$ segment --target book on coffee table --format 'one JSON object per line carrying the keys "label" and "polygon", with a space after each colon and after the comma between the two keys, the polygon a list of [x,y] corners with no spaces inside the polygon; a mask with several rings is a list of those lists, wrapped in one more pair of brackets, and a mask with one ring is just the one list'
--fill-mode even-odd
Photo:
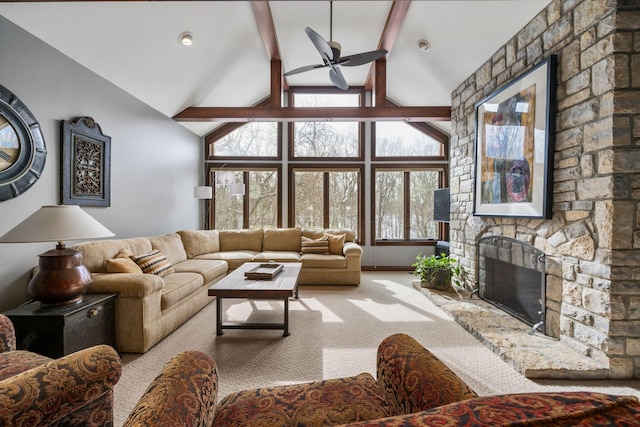
{"label": "book on coffee table", "polygon": [[257,266],[245,272],[244,274],[247,279],[258,280],[270,280],[277,276],[283,269],[283,265],[278,263],[264,263]]}

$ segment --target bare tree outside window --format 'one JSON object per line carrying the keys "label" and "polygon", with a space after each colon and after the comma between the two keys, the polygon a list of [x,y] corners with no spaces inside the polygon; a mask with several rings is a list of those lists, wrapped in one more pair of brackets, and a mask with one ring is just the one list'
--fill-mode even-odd
{"label": "bare tree outside window", "polygon": [[252,122],[242,126],[217,141],[213,144],[214,156],[225,157],[276,157],[278,154],[278,128],[277,123],[259,122]]}
{"label": "bare tree outside window", "polygon": [[252,171],[248,172],[249,178],[249,228],[276,228],[278,223],[277,212],[278,214],[278,176],[277,171],[270,170],[268,171]]}
{"label": "bare tree outside window", "polygon": [[376,171],[375,178],[375,238],[378,240],[393,239],[403,239],[404,233],[404,187],[403,172],[399,171]]}
{"label": "bare tree outside window", "polygon": [[[344,228],[352,230],[358,235],[360,218],[359,205],[360,183],[360,170],[330,170],[326,171],[306,170],[297,170],[293,172],[295,193],[295,226],[303,228]],[[326,206],[324,200],[329,201]]]}
{"label": "bare tree outside window", "polygon": [[[243,228],[244,218],[243,203],[242,196],[238,196],[230,194],[228,185],[216,185],[213,202],[215,207],[215,229],[234,229]],[[236,183],[242,182],[242,173],[237,171],[233,171],[235,175]]]}
{"label": "bare tree outside window", "polygon": [[[293,151],[294,157],[359,157],[359,122],[324,122],[294,122],[294,146]],[[360,96],[356,94],[294,94],[294,107],[314,107],[359,106]]]}
{"label": "bare tree outside window", "polygon": [[402,122],[377,122],[375,125],[375,136],[376,134],[375,149],[376,157],[420,157],[437,156],[441,155],[442,147],[442,143],[407,124]]}
{"label": "bare tree outside window", "polygon": [[308,228],[315,229],[324,228],[324,205],[323,201],[324,187],[323,172],[300,172],[296,171],[293,175],[295,192],[295,226],[302,228]]}
{"label": "bare tree outside window", "polygon": [[432,171],[409,171],[410,181],[410,239],[425,239],[438,237],[438,224],[433,220],[434,190],[438,188],[438,172]]}
{"label": "bare tree outside window", "polygon": [[[380,168],[375,171],[375,239],[380,240],[415,240],[436,239],[438,235],[438,225],[433,219],[433,193],[438,187],[440,172],[435,170],[408,168],[404,170],[393,169],[387,170]],[[408,204],[408,211],[405,209]]]}

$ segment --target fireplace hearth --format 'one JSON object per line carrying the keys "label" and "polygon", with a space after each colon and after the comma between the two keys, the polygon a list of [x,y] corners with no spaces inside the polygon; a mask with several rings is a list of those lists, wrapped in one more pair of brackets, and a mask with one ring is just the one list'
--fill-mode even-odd
{"label": "fireplace hearth", "polygon": [[478,296],[488,302],[532,327],[530,333],[539,332],[546,334],[545,321],[545,274],[544,253],[533,246],[519,240],[502,236],[488,236],[478,240],[478,259],[477,264]]}

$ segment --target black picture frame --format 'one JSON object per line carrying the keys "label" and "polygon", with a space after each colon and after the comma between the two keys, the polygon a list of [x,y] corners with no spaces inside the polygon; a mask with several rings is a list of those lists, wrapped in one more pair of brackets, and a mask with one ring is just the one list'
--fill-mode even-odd
{"label": "black picture frame", "polygon": [[33,114],[18,97],[5,87],[0,85],[0,202],[17,197],[27,191],[40,177],[45,166],[47,153],[45,141],[39,124]]}
{"label": "black picture frame", "polygon": [[62,120],[61,133],[62,154],[61,159],[61,204],[74,205],[104,207],[110,206],[110,163],[111,137],[103,134],[99,125],[90,117],[84,117],[71,121]]}
{"label": "black picture frame", "polygon": [[553,161],[555,141],[556,88],[557,57],[553,54],[476,104],[475,167],[474,216],[514,217],[548,219],[552,216]]}

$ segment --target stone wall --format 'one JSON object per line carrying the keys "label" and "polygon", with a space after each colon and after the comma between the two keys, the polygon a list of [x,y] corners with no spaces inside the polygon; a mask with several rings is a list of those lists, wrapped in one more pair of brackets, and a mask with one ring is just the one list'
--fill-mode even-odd
{"label": "stone wall", "polygon": [[[476,243],[479,238],[490,235],[501,235],[518,239],[534,245],[547,254],[547,327],[559,331],[560,339],[585,356],[609,363],[609,378],[640,378],[640,174],[640,69],[640,0],[555,0],[497,52],[452,93],[451,180],[451,252],[467,270],[470,287],[475,283]],[[553,184],[553,217],[549,220],[478,217],[473,216],[475,109],[476,103],[551,54],[558,55],[557,105]]]}

